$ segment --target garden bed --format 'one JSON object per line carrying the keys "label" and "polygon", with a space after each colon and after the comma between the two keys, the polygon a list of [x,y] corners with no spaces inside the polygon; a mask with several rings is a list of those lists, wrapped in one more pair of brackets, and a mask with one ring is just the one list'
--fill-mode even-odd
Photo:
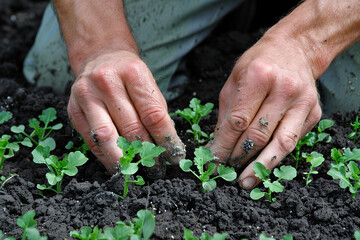
{"label": "garden bed", "polygon": [[[127,221],[135,217],[138,210],[149,209],[154,211],[156,226],[153,239],[182,239],[184,227],[193,230],[197,237],[204,231],[211,233],[229,233],[228,239],[258,239],[261,232],[279,239],[286,234],[292,234],[295,239],[353,239],[354,231],[360,229],[360,201],[359,193],[354,200],[348,191],[340,188],[337,180],[333,180],[327,173],[331,162],[330,154],[332,148],[344,149],[359,146],[359,141],[355,144],[346,137],[351,131],[350,122],[354,121],[359,112],[353,112],[342,115],[337,113],[332,119],[336,124],[326,131],[333,137],[329,144],[323,142],[317,143],[313,150],[322,153],[326,161],[318,168],[319,174],[314,175],[309,187],[305,187],[305,179],[302,173],[308,171],[309,165],[302,160],[299,167],[297,177],[292,181],[284,181],[285,189],[283,193],[275,194],[277,201],[270,203],[263,199],[256,201],[250,199],[248,191],[240,189],[236,183],[219,182],[218,186],[214,191],[204,193],[200,182],[189,173],[185,173],[177,166],[168,166],[166,178],[155,180],[147,179],[143,173],[146,183],[143,187],[131,185],[128,196],[122,201],[116,194],[122,194],[123,176],[118,174],[111,177],[93,155],[89,154],[90,161],[80,168],[75,178],[65,178],[61,194],[37,191],[36,185],[46,183],[45,175],[48,170],[45,165],[32,163],[31,148],[21,147],[15,157],[7,160],[0,174],[6,176],[10,173],[19,175],[8,181],[0,191],[0,229],[8,236],[21,237],[22,231],[16,224],[16,219],[29,210],[35,210],[37,226],[42,236],[46,236],[50,239],[69,239],[69,233],[74,229],[78,230],[83,226],[114,227],[117,221]],[[28,125],[28,120],[41,114],[42,110],[53,106],[57,111],[57,118],[55,122],[63,124],[63,128],[53,133],[52,137],[56,140],[57,148],[51,153],[59,156],[68,151],[64,147],[70,139],[79,145],[77,134],[71,127],[66,112],[68,96],[57,96],[48,88],[34,88],[26,83],[21,74],[22,62],[34,38],[41,16],[42,11],[47,4],[43,1],[8,1],[2,0],[0,12],[0,86],[0,111],[7,110],[13,114],[13,118],[0,126],[0,134],[11,134],[10,127],[14,125]],[[215,104],[214,111],[202,121],[203,130],[208,133],[213,130],[217,121],[218,95],[230,72],[236,58],[256,41],[262,33],[244,34],[231,28],[221,31],[219,30],[193,51],[188,58],[186,72],[192,84],[187,86],[184,95],[178,99],[169,103],[169,113],[185,108],[194,96],[200,99],[202,103],[211,102]],[[173,119],[180,137],[187,146],[188,159],[192,159],[194,150],[197,146],[187,132],[188,122],[174,115]],[[294,160],[288,155],[281,164],[294,165]],[[310,148],[303,147],[303,152],[310,152]]]}

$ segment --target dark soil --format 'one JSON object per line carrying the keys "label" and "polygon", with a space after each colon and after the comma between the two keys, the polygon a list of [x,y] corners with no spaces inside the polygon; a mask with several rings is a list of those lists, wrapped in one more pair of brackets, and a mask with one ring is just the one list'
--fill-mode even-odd
{"label": "dark soil", "polygon": [[[310,187],[306,187],[303,172],[309,170],[307,163],[301,162],[296,180],[284,182],[285,192],[276,195],[277,200],[274,204],[263,200],[254,201],[250,199],[249,192],[241,189],[235,184],[220,182],[214,191],[204,193],[199,182],[190,175],[184,173],[176,166],[168,166],[166,178],[157,180],[146,179],[146,186],[131,186],[128,195],[123,201],[116,196],[122,192],[123,177],[119,175],[111,176],[107,174],[105,168],[90,154],[90,161],[80,168],[78,175],[72,179],[65,177],[62,194],[42,193],[37,190],[36,185],[45,183],[46,167],[32,162],[31,150],[23,146],[15,157],[6,161],[0,176],[15,173],[19,175],[7,183],[0,191],[0,229],[8,236],[21,237],[22,231],[16,224],[17,218],[32,209],[36,211],[37,228],[50,239],[69,239],[69,232],[75,229],[79,230],[83,226],[113,227],[118,220],[127,221],[135,217],[138,210],[146,208],[153,210],[156,218],[156,229],[152,239],[182,239],[183,228],[190,228],[199,237],[204,230],[210,233],[227,232],[230,239],[258,239],[261,232],[265,232],[267,236],[279,238],[290,233],[297,239],[353,239],[354,231],[360,229],[360,196],[353,199],[348,191],[341,189],[336,181],[326,174],[330,167],[330,150],[334,147],[341,149],[357,147],[345,137],[351,132],[349,124],[360,112],[352,112],[344,115],[338,114],[333,117],[335,124],[328,132],[334,137],[330,144],[319,143],[313,149],[324,154],[326,161],[318,170],[319,174],[314,176]],[[79,143],[76,132],[71,128],[66,112],[68,96],[57,96],[48,88],[34,88],[26,83],[21,73],[22,62],[34,38],[46,1],[0,0],[0,110],[7,110],[13,113],[13,119],[0,126],[0,134],[11,134],[10,126],[23,124],[27,126],[30,118],[37,117],[46,107],[55,107],[58,113],[57,122],[63,123],[64,127],[52,135],[57,143],[57,149],[52,153],[59,156],[68,151],[64,147],[69,140]],[[186,107],[192,97],[196,96],[204,102],[215,102],[215,111],[202,122],[203,130],[209,132],[213,131],[217,119],[218,95],[230,72],[235,59],[262,34],[258,31],[254,34],[242,33],[228,26],[225,21],[213,35],[193,51],[187,59],[187,73],[191,81],[183,97],[169,103],[169,112]],[[187,146],[188,158],[192,158],[192,152],[196,146],[186,132],[188,123],[178,117],[173,117],[179,134]],[[289,165],[294,165],[292,158],[288,156],[282,163]]]}

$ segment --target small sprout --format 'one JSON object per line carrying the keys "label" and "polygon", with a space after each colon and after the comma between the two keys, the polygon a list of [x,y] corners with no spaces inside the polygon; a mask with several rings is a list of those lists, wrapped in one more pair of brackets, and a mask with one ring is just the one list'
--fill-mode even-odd
{"label": "small sprout", "polygon": [[[269,238],[264,234],[266,233],[261,233],[259,239],[260,240],[277,240],[274,238]],[[288,234],[284,235],[284,237],[279,240],[293,240],[293,236],[291,234]]]}
{"label": "small sprout", "polygon": [[303,173],[307,176],[306,181],[306,186],[308,186],[312,180],[310,179],[310,175],[313,174],[318,174],[318,171],[313,170],[313,168],[320,166],[324,161],[325,160],[322,154],[314,151],[309,154],[307,153],[303,153],[303,158],[305,158],[307,163],[308,161],[311,165],[309,172],[305,172]]}
{"label": "small sprout", "polygon": [[354,236],[355,240],[360,240],[360,230],[356,230],[354,233]]}
{"label": "small sprout", "polygon": [[79,147],[75,147],[74,144],[74,142],[70,141],[66,144],[65,148],[69,150],[72,149],[76,151],[80,151],[82,153],[86,156],[87,156],[87,152],[91,150],[90,149],[88,145],[85,141],[83,137],[80,135],[78,137],[79,139],[82,143]]}
{"label": "small sprout", "polygon": [[299,161],[301,158],[301,147],[305,145],[312,148],[313,149],[316,143],[323,141],[327,138],[326,143],[329,143],[332,139],[331,135],[330,134],[323,132],[327,129],[334,125],[333,121],[328,119],[324,119],[319,122],[318,127],[318,132],[310,132],[306,134],[303,138],[299,140],[294,150],[290,155],[294,158],[295,162],[295,167],[297,170]]}
{"label": "small sprout", "polygon": [[7,111],[1,111],[0,114],[0,124],[2,124],[7,121],[11,119],[12,117],[12,113]]}
{"label": "small sprout", "polygon": [[108,228],[103,231],[96,226],[92,229],[91,227],[87,226],[82,227],[80,232],[75,230],[70,232],[70,236],[78,239],[85,240],[91,240],[116,239],[120,240],[135,239],[149,240],[154,232],[155,228],[155,218],[153,212],[148,210],[139,210],[137,213],[138,218],[135,218],[127,224],[124,222],[117,222],[117,226],[113,228]]}
{"label": "small sprout", "polygon": [[212,109],[213,109],[214,105],[213,103],[206,103],[205,105],[201,105],[201,101],[197,98],[193,98],[190,102],[189,107],[190,105],[190,108],[186,108],[183,110],[177,110],[176,113],[177,114],[186,119],[189,123],[191,127],[192,128],[186,131],[194,135],[194,140],[199,143],[202,143],[206,141],[210,141],[213,136],[213,133],[209,134],[206,133],[202,131],[200,126],[199,123],[201,119],[211,113]]}
{"label": "small sprout", "polygon": [[272,198],[271,194],[273,193],[271,192],[276,192],[278,193],[283,191],[284,187],[285,186],[281,185],[280,180],[284,179],[287,180],[291,180],[295,178],[297,174],[296,169],[290,166],[281,166],[280,169],[276,168],[274,170],[274,174],[278,179],[272,183],[269,175],[270,175],[271,171],[270,169],[266,169],[264,165],[259,162],[255,162],[253,166],[253,170],[255,171],[255,176],[261,179],[265,188],[268,188],[268,192],[263,192],[258,188],[253,189],[250,193],[250,198],[254,200],[258,200],[266,195],[268,195],[268,200],[266,201],[272,202],[276,201],[276,198]]}
{"label": "small sprout", "polygon": [[[88,159],[85,155],[78,151],[74,152],[69,152],[71,153],[65,155],[61,161],[56,155],[50,155],[50,147],[46,146],[38,145],[32,152],[34,162],[40,164],[45,164],[49,168],[50,172],[46,173],[46,177],[50,186],[42,185],[37,185],[38,190],[50,190],[60,194],[61,190],[61,186],[63,178],[66,175],[71,176],[75,176],[78,171],[77,167],[81,166],[86,163]],[[56,185],[56,190],[52,187]]]}
{"label": "small sprout", "polygon": [[356,143],[356,139],[358,134],[358,130],[360,127],[360,121],[358,120],[358,116],[356,116],[356,118],[354,122],[349,124],[353,127],[353,129],[354,131],[350,133],[347,137],[350,139],[352,139],[354,144]]}
{"label": "small sprout", "polygon": [[227,233],[223,233],[223,234],[216,233],[212,236],[205,232],[201,235],[200,239],[194,236],[192,231],[188,229],[184,228],[184,234],[183,236],[184,240],[225,240],[228,235]]}
{"label": "small sprout", "polygon": [[[211,191],[216,188],[216,183],[215,179],[220,178],[220,177],[227,181],[232,181],[236,179],[236,173],[234,168],[226,167],[220,164],[217,169],[218,175],[211,178],[211,174],[212,175],[216,168],[215,164],[211,162],[214,158],[211,153],[210,149],[201,146],[201,147],[196,148],[194,153],[195,155],[194,162],[187,159],[182,159],[179,164],[181,169],[186,172],[191,172],[202,182],[202,186],[204,191]],[[194,172],[190,167],[194,164],[196,165],[199,173],[199,175]],[[208,163],[208,168],[205,172],[204,167]]]}
{"label": "small sprout", "polygon": [[11,174],[10,172],[9,177],[6,178],[5,176],[1,176],[0,179],[1,181],[0,190],[4,187],[5,183],[12,179],[13,178],[19,175],[17,174]]}
{"label": "small sprout", "polygon": [[[137,185],[144,185],[145,183],[141,176],[136,176],[137,180],[130,180],[130,176],[134,175],[138,170],[138,165],[140,164],[146,167],[154,167],[155,163],[154,157],[158,157],[166,149],[160,146],[156,146],[152,143],[148,142],[142,142],[138,140],[131,142],[128,141],[124,138],[120,136],[117,141],[117,145],[121,149],[123,153],[123,157],[120,158],[120,164],[121,168],[120,169],[121,173],[125,175],[125,179],[123,195],[119,197],[123,198],[127,196],[128,191],[128,187],[129,183],[133,183]],[[132,162],[136,154],[140,154],[140,159],[136,162]]]}
{"label": "small sprout", "polygon": [[[21,228],[23,229],[23,234],[21,239],[24,240],[26,239],[31,240],[45,240],[48,238],[46,237],[41,237],[39,232],[36,228],[37,223],[34,219],[35,215],[35,211],[32,210],[27,212],[22,216],[17,219],[17,225]],[[12,237],[8,237],[3,240],[14,240],[17,238]],[[2,231],[0,231],[0,239],[2,239],[3,235]]]}
{"label": "small sprout", "polygon": [[360,160],[360,149],[356,149],[351,150],[348,148],[346,148],[343,155],[339,149],[333,148],[331,151],[331,158],[335,162],[331,163],[331,169],[326,173],[334,179],[340,179],[339,186],[344,189],[348,188],[354,200],[357,192],[360,187],[360,171],[358,165],[354,160]]}
{"label": "small sprout", "polygon": [[0,139],[0,170],[2,170],[5,160],[14,156],[15,154],[19,149],[19,144],[16,142],[9,142],[9,141],[11,137],[10,135],[2,135]]}
{"label": "small sprout", "polygon": [[[60,123],[50,126],[48,125],[56,119],[56,110],[53,108],[48,108],[43,110],[41,115],[38,116],[38,119],[34,118],[29,120],[29,124],[30,128],[34,129],[30,135],[25,132],[25,126],[23,125],[16,126],[12,126],[10,130],[14,133],[23,135],[25,137],[21,143],[26,146],[31,147],[35,144],[36,146],[41,145],[45,145],[50,146],[50,150],[54,150],[56,145],[55,140],[49,136],[52,131],[61,129],[63,125]],[[40,121],[45,125],[42,128]]]}

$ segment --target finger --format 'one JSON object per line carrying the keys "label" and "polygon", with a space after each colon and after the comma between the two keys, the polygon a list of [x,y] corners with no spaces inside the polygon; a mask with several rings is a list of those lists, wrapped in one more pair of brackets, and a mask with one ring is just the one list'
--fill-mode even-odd
{"label": "finger", "polygon": [[210,148],[214,156],[218,157],[222,161],[227,161],[235,145],[242,134],[248,127],[255,116],[262,103],[270,90],[271,82],[273,78],[271,68],[269,67],[252,66],[248,68],[249,70],[243,77],[241,80],[241,85],[239,85],[240,80],[233,77],[228,80],[237,82],[236,94],[234,96],[222,122],[221,123],[217,133],[214,138],[214,142]]}
{"label": "finger", "polygon": [[105,155],[99,146],[93,139],[98,139],[97,136],[93,136],[91,132],[91,127],[84,113],[79,105],[75,99],[73,95],[71,95],[69,100],[68,109],[68,113],[71,121],[74,127],[84,139],[95,156],[100,160],[107,170],[108,172],[112,174],[116,172],[115,168],[117,165],[118,160],[122,157],[122,151],[118,148],[113,151],[111,155]]}
{"label": "finger", "polygon": [[320,120],[322,115],[322,111],[320,106],[318,102],[317,102],[311,111],[306,119],[304,124],[300,135],[299,140],[304,137],[307,133],[311,131],[314,127]]}
{"label": "finger", "polygon": [[173,122],[168,114],[166,102],[150,72],[147,67],[144,67],[144,63],[138,63],[129,66],[135,71],[127,71],[121,76],[127,79],[125,86],[133,103],[139,114],[142,123],[157,144],[165,148],[164,156],[171,164],[178,164],[180,160],[185,157],[185,150],[184,145],[181,141],[176,132]]}
{"label": "finger", "polygon": [[253,166],[254,162],[260,162],[268,169],[272,169],[286,156],[291,152],[292,152],[296,145],[300,135],[303,128],[303,125],[307,116],[300,112],[298,108],[293,108],[287,112],[274,133],[273,137],[271,141],[263,150],[257,158],[250,164],[246,167],[239,177],[239,182],[240,186],[246,189],[251,189],[262,181],[259,178],[255,177],[255,174],[253,170]]}
{"label": "finger", "polygon": [[116,165],[122,155],[122,151],[117,145],[117,140],[119,135],[105,105],[100,97],[101,97],[89,82],[87,79],[79,79],[74,84],[72,89],[74,96],[74,100],[76,101],[83,112],[86,118],[90,128],[87,132],[89,137],[89,130],[92,141],[88,142],[96,152],[95,144],[101,152],[102,155],[97,152],[100,160],[111,173],[115,173],[115,169],[109,169]]}
{"label": "finger", "polygon": [[[293,115],[291,112],[294,112],[294,117],[299,118],[304,120],[301,124],[305,123],[305,117],[309,115],[309,113],[317,101],[317,95],[309,90],[304,92],[294,87],[289,87],[285,90],[282,88],[276,88],[271,91],[268,98],[264,102],[254,119],[254,120],[241,136],[235,147],[229,160],[229,164],[239,168],[267,145],[273,133],[282,119],[285,112],[289,115]],[[290,88],[297,89],[293,91],[289,90]],[[300,96],[301,91],[304,95]],[[289,113],[287,109],[291,109]],[[298,140],[300,136],[296,136]],[[291,106],[296,104],[296,107]]]}

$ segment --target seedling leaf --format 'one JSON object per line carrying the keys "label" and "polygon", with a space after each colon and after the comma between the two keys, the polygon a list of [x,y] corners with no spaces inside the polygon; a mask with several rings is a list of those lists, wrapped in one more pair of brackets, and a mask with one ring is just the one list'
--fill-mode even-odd
{"label": "seedling leaf", "polygon": [[0,124],[2,124],[7,121],[11,119],[12,117],[12,113],[7,111],[1,111],[0,114]]}
{"label": "seedling leaf", "polygon": [[203,183],[202,185],[203,189],[205,189],[207,191],[211,191],[215,189],[216,187],[216,181],[214,179],[210,179],[209,181]]}
{"label": "seedling leaf", "polygon": [[234,168],[226,168],[225,166],[221,165],[220,165],[217,170],[218,170],[218,173],[220,177],[227,181],[232,181],[236,179],[236,175],[237,176]]}
{"label": "seedling leaf", "polygon": [[182,159],[179,163],[180,168],[184,171],[187,172],[191,171],[190,167],[193,165],[192,161],[187,159]]}
{"label": "seedling leaf", "polygon": [[41,115],[39,115],[39,119],[47,125],[49,123],[53,121],[57,118],[56,116],[56,112],[55,108],[49,107],[51,108],[46,108],[48,109],[43,110]]}
{"label": "seedling leaf", "polygon": [[290,166],[282,166],[281,165],[280,170],[276,168],[274,171],[274,175],[280,179],[291,180],[295,178],[296,176],[296,169]]}
{"label": "seedling leaf", "polygon": [[331,127],[335,124],[334,123],[332,120],[328,119],[324,119],[320,121],[319,122],[318,127],[318,131],[321,133],[322,132],[326,129]]}
{"label": "seedling leaf", "polygon": [[254,188],[250,193],[250,197],[251,199],[256,200],[260,199],[265,196],[266,193],[261,191],[259,188]]}
{"label": "seedling leaf", "polygon": [[143,166],[150,167],[154,166],[155,162],[154,157],[156,157],[160,154],[166,150],[164,148],[159,146],[155,146],[153,143],[147,142],[143,142],[142,144],[142,148],[140,152],[141,161]]}
{"label": "seedling leaf", "polygon": [[260,179],[264,180],[270,175],[271,171],[270,169],[266,169],[264,165],[259,162],[255,162],[253,166],[253,170],[255,171],[255,176],[260,178]]}

